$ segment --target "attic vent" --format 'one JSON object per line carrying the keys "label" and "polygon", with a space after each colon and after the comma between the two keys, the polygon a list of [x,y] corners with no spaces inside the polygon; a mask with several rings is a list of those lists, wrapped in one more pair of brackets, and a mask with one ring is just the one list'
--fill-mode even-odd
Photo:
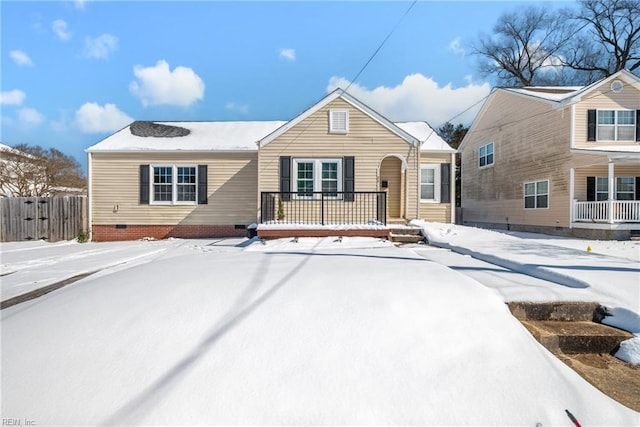
{"label": "attic vent", "polygon": [[190,130],[182,127],[166,125],[156,123],[148,121],[135,121],[130,126],[130,130],[131,134],[141,137],[182,137],[190,134]]}
{"label": "attic vent", "polygon": [[349,125],[349,119],[348,110],[333,110],[333,109],[329,111],[329,133],[347,133]]}
{"label": "attic vent", "polygon": [[614,80],[611,84],[610,86],[611,90],[615,93],[620,93],[623,89],[623,83],[619,80]]}

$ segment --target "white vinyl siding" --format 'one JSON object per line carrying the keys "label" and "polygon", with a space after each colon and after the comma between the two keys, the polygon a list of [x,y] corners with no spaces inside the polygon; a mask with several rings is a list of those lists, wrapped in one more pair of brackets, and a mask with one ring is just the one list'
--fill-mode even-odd
{"label": "white vinyl siding", "polygon": [[197,200],[197,166],[158,165],[154,165],[149,169],[152,176],[150,182],[151,187],[150,191],[152,204],[195,204]]}
{"label": "white vinyl siding", "polygon": [[430,164],[428,165],[421,165],[420,186],[420,202],[440,202],[440,164]]}
{"label": "white vinyl siding", "polygon": [[597,141],[635,141],[636,123],[636,114],[635,110],[597,110]]}
{"label": "white vinyl siding", "polygon": [[549,180],[543,180],[545,181],[529,182],[524,184],[524,205],[525,209],[532,209],[549,208]]}

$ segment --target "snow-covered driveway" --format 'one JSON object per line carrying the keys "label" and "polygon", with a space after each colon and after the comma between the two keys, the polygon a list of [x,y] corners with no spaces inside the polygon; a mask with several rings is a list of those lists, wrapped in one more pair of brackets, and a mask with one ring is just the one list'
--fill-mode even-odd
{"label": "snow-covered driveway", "polygon": [[323,239],[301,239],[297,244],[257,243],[245,248],[207,242],[185,242],[146,262],[99,273],[38,299],[2,310],[2,417],[32,420],[38,425],[213,424],[308,424],[569,425],[568,410],[585,425],[636,425],[639,415],[603,395],[539,346],[509,313],[499,294],[452,270],[382,242],[346,238],[342,243]]}

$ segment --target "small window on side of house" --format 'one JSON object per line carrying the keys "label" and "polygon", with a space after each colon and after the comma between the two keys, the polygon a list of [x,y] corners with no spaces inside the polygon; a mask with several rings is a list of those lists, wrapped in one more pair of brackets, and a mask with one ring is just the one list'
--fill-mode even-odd
{"label": "small window on side of house", "polygon": [[440,164],[429,164],[427,165],[421,165],[420,184],[420,202],[440,202]]}
{"label": "small window on side of house", "polygon": [[349,111],[346,109],[330,109],[329,112],[329,133],[335,133],[344,134],[348,132],[349,128]]}
{"label": "small window on side of house", "polygon": [[481,168],[490,166],[494,164],[494,143],[489,143],[480,147],[479,152],[479,167]]}
{"label": "small window on side of house", "polygon": [[543,181],[530,182],[524,183],[524,205],[525,209],[541,209],[549,207],[549,180],[541,180]]}

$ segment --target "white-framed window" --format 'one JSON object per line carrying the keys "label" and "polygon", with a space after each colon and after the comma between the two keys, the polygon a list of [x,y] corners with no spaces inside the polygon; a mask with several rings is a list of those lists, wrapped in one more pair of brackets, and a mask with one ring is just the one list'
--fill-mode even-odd
{"label": "white-framed window", "polygon": [[597,141],[635,141],[636,137],[636,110],[597,110]]}
{"label": "white-framed window", "polygon": [[314,192],[322,192],[327,193],[331,196],[338,197],[337,193],[342,191],[342,159],[293,159],[293,174],[294,180],[292,184],[294,187],[292,191],[296,192],[298,197],[312,197]]}
{"label": "white-framed window", "polygon": [[[616,177],[615,184],[615,200],[635,200],[635,177]],[[608,177],[596,177],[596,201],[604,201],[608,200]]]}
{"label": "white-framed window", "polygon": [[343,134],[348,132],[349,128],[349,110],[345,109],[329,109],[329,133],[339,133]]}
{"label": "white-framed window", "polygon": [[606,177],[596,177],[596,201],[604,201],[608,200],[608,178]]}
{"label": "white-framed window", "polygon": [[151,203],[156,204],[195,204],[197,200],[197,167],[194,165],[152,165],[150,169],[151,177]]}
{"label": "white-framed window", "polygon": [[525,209],[532,209],[549,208],[549,180],[541,180],[543,181],[527,182],[524,185],[524,205]]}
{"label": "white-framed window", "polygon": [[420,202],[440,202],[440,172],[441,168],[440,164],[428,164],[426,165],[421,165],[420,182]]}
{"label": "white-framed window", "polygon": [[481,168],[493,165],[494,163],[494,143],[489,143],[484,145],[479,148],[479,167]]}
{"label": "white-framed window", "polygon": [[635,200],[635,177],[616,177],[616,200]]}

